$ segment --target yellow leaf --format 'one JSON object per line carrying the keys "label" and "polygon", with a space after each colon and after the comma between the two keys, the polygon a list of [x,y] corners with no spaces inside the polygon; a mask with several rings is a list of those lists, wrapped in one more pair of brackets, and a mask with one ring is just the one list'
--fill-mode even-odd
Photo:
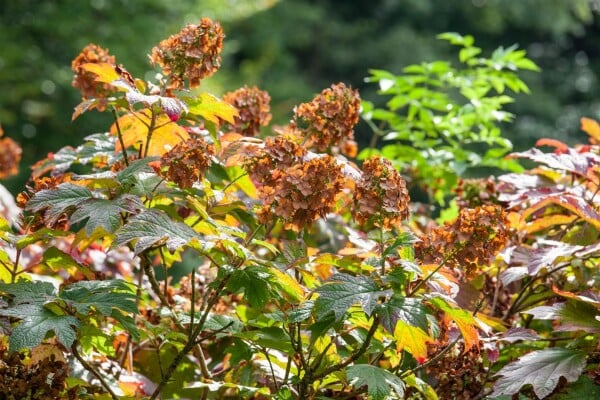
{"label": "yellow leaf", "polygon": [[600,142],[600,124],[595,120],[588,118],[584,117],[580,119],[581,126],[581,130],[585,132],[592,138],[596,141]]}
{"label": "yellow leaf", "polygon": [[299,302],[299,301],[303,300],[305,292],[303,287],[293,278],[288,274],[281,271],[276,268],[273,268],[269,270],[275,277],[276,280],[282,290],[291,300]]}
{"label": "yellow leaf", "polygon": [[228,103],[223,101],[208,93],[202,93],[195,99],[188,102],[189,112],[190,114],[197,115],[205,119],[218,125],[219,123],[219,119],[224,120],[230,123],[234,123],[234,118],[239,115],[237,109]]}
{"label": "yellow leaf", "polygon": [[453,321],[460,331],[463,337],[466,352],[473,347],[479,348],[479,336],[476,328],[477,322],[471,312],[464,309],[452,307],[445,301],[439,297],[432,299],[432,303],[444,312],[444,320],[449,323]]}
{"label": "yellow leaf", "polygon": [[92,73],[96,75],[95,82],[106,83],[110,84],[121,77],[115,70],[114,65],[107,63],[86,63],[80,67],[85,71]]}
{"label": "yellow leaf", "polygon": [[[149,128],[152,122],[151,114],[151,110],[143,110],[139,112],[129,113],[124,115],[118,119],[118,125],[121,131],[125,148],[133,147],[139,150],[141,145],[143,150],[142,156],[161,156],[178,144],[189,139],[189,135],[185,129],[170,120],[167,116],[163,114],[156,116],[153,124],[154,128],[150,138],[149,132]],[[116,136],[118,132],[117,123],[112,125],[110,132]],[[121,143],[117,140],[115,152],[122,152]],[[146,142],[150,139],[149,146]]]}
{"label": "yellow leaf", "polygon": [[427,343],[432,343],[436,341],[420,328],[415,326],[410,325],[400,320],[397,323],[394,332],[394,336],[396,339],[396,343],[397,351],[405,350],[413,355],[414,358],[421,364],[427,359]]}
{"label": "yellow leaf", "polygon": [[567,225],[575,221],[578,217],[574,215],[554,214],[542,217],[535,220],[529,223],[525,227],[525,232],[530,233],[538,232],[549,228],[554,226]]}

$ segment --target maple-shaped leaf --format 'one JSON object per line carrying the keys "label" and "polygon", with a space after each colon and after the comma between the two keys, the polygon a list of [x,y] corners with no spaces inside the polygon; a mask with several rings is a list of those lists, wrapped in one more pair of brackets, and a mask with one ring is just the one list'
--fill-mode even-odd
{"label": "maple-shaped leaf", "polygon": [[151,247],[157,244],[165,244],[169,251],[173,252],[178,248],[186,244],[193,239],[198,237],[197,233],[191,228],[183,223],[172,220],[166,213],[158,210],[146,210],[129,219],[129,221],[116,232],[116,237],[113,244],[113,247],[121,246],[134,241],[134,253],[138,254]]}
{"label": "maple-shaped leaf", "polygon": [[558,205],[582,218],[584,220],[589,223],[597,229],[600,229],[600,215],[592,205],[586,201],[583,196],[565,192],[547,195],[537,201],[533,200],[529,206],[524,211],[524,217],[538,212],[540,209],[554,205]]}
{"label": "maple-shaped leaf", "polygon": [[76,206],[85,201],[93,198],[91,191],[88,188],[70,183],[63,183],[52,189],[48,189],[39,191],[29,200],[25,209],[29,211],[37,212],[46,209],[47,211],[44,216],[46,221],[49,225],[53,225],[62,214],[69,213],[74,210]]}
{"label": "maple-shaped leaf", "polygon": [[425,331],[427,330],[427,316],[425,308],[420,299],[414,298],[394,297],[387,302],[380,304],[377,308],[378,316],[383,327],[389,332],[393,334],[398,321],[402,321],[410,325],[418,327]]}
{"label": "maple-shaped leaf", "polygon": [[406,351],[413,355],[413,356],[421,365],[426,359],[428,354],[427,347],[427,343],[432,343],[436,341],[419,327],[410,325],[401,320],[396,323],[396,326],[394,332],[394,337],[396,341],[396,345],[397,351]]}
{"label": "maple-shaped leaf", "polygon": [[169,118],[173,121],[177,120],[183,113],[187,113],[188,109],[186,103],[179,99],[178,98],[155,95],[147,95],[143,94],[136,89],[128,90],[125,97],[129,104],[133,105],[137,103],[142,103],[147,106],[151,107],[158,104],[162,110],[166,113]]}
{"label": "maple-shaped leaf", "polygon": [[206,120],[218,125],[221,119],[233,124],[234,118],[239,115],[237,109],[228,103],[219,99],[208,93],[203,93],[195,98],[186,98],[185,100],[188,106],[189,113],[195,115],[199,116]]}
{"label": "maple-shaped leaf", "polygon": [[600,162],[600,156],[594,153],[588,152],[579,152],[573,149],[569,149],[567,153],[556,154],[554,153],[544,153],[538,149],[534,148],[524,152],[512,153],[510,157],[515,157],[526,158],[557,170],[573,173],[581,176],[585,176],[588,168]]}
{"label": "maple-shaped leaf", "polygon": [[393,389],[396,398],[403,398],[405,385],[399,377],[384,369],[372,365],[364,364],[360,364],[347,367],[346,372],[348,380],[352,386],[358,389],[363,386],[367,386],[367,392],[371,400],[383,400],[388,399]]}
{"label": "maple-shaped leaf", "polygon": [[586,353],[577,350],[558,347],[531,352],[523,356],[518,360],[510,363],[503,367],[498,373],[500,377],[494,386],[494,390],[490,397],[497,397],[503,395],[513,395],[519,392],[523,386],[530,384],[538,398],[544,398],[551,394],[558,384],[561,377],[565,378],[567,382],[574,382],[578,380],[586,364]]}
{"label": "maple-shaped leaf", "polygon": [[[141,146],[143,156],[161,156],[170,150],[178,144],[189,139],[190,137],[186,130],[172,121],[166,114],[155,115],[152,119],[152,110],[145,109],[138,112],[133,112],[123,115],[112,125],[110,130],[111,134],[116,136],[120,128],[123,140],[123,145],[127,148],[133,147],[139,150]],[[120,141],[116,141],[115,152],[119,153],[123,150]]]}
{"label": "maple-shaped leaf", "polygon": [[70,222],[74,224],[86,220],[85,227],[86,234],[90,236],[99,226],[109,233],[113,233],[121,226],[124,215],[133,214],[144,208],[142,201],[136,196],[128,194],[124,194],[112,199],[92,198],[79,203],[75,212],[71,215]]}
{"label": "maple-shaped leaf", "polygon": [[252,265],[242,269],[235,270],[228,281],[227,286],[232,292],[237,293],[243,292],[244,296],[253,307],[261,308],[265,306],[268,300],[272,298],[270,281],[273,277],[269,269],[264,267]]}
{"label": "maple-shaped leaf", "polygon": [[49,282],[18,281],[20,282],[9,284],[0,282],[0,291],[12,297],[8,308],[0,308],[0,315],[13,317],[21,320],[11,333],[9,340],[9,351],[16,351],[26,348],[32,348],[42,343],[49,332],[53,332],[61,343],[68,348],[72,345],[76,337],[76,329],[80,323],[75,317],[53,309],[49,305],[57,300],[56,288]]}
{"label": "maple-shaped leaf", "polygon": [[315,291],[320,294],[315,303],[315,311],[319,319],[333,311],[336,321],[340,320],[352,305],[359,304],[368,316],[371,316],[378,303],[380,298],[391,296],[391,291],[382,291],[374,280],[366,276],[354,276],[342,273],[339,273],[334,275]]}

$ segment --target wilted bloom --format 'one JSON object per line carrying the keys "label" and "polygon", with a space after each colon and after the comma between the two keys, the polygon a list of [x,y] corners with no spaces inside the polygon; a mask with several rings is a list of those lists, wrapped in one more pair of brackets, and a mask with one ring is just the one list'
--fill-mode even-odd
{"label": "wilted bloom", "polygon": [[301,104],[295,108],[293,124],[308,138],[308,145],[313,146],[320,151],[325,151],[334,146],[338,147],[342,153],[351,156],[355,156],[357,147],[354,141],[354,126],[359,122],[360,98],[358,91],[348,87],[343,83],[338,83],[324,90],[310,102]]}
{"label": "wilted bloom", "polygon": [[470,209],[461,209],[459,215],[455,221],[433,229],[419,242],[415,243],[415,257],[425,263],[439,263],[445,260],[445,264],[450,268],[464,269],[466,276],[472,276],[476,271],[478,266],[488,264],[492,258],[505,246],[509,238],[509,224],[505,211],[498,205],[484,205]]}
{"label": "wilted bloom", "polygon": [[[32,232],[47,227],[53,229],[67,230],[69,226],[69,219],[67,213],[56,216],[50,216],[47,207],[34,213],[25,213],[23,224],[25,229]],[[33,180],[31,185],[26,186],[27,189],[17,195],[16,200],[17,205],[23,209],[26,209],[29,200],[37,193],[43,190],[50,190],[59,186],[60,184],[72,181],[71,174],[61,174],[55,176],[38,178]]]}
{"label": "wilted bloom", "polygon": [[170,77],[170,89],[182,89],[187,78],[190,89],[199,86],[201,79],[210,76],[220,68],[222,50],[224,35],[221,25],[208,18],[202,18],[199,25],[189,24],[178,33],[160,42],[158,46],[154,47],[150,56],[151,63],[160,65],[164,75]]}
{"label": "wilted bloom", "polygon": [[249,155],[246,161],[246,167],[249,172],[250,176],[257,185],[259,190],[265,187],[276,185],[276,180],[278,176],[275,172],[279,170],[285,170],[293,165],[300,163],[307,151],[291,137],[284,135],[273,138],[273,137],[266,138],[263,148],[253,147],[248,150]]}
{"label": "wilted bloom", "polygon": [[[4,138],[0,138],[0,180],[13,175],[15,175],[18,171],[18,166],[21,159],[22,151],[21,147],[11,138],[6,137]],[[2,128],[0,126],[0,136],[4,135],[3,134]]]}
{"label": "wilted bloom", "polygon": [[161,174],[167,179],[176,183],[182,188],[190,188],[193,184],[201,179],[212,163],[212,157],[215,153],[214,146],[205,142],[203,139],[199,138],[193,138],[178,144],[172,149],[161,157]]}
{"label": "wilted bloom", "polygon": [[235,118],[233,129],[245,136],[257,136],[260,131],[260,127],[268,125],[271,119],[270,106],[270,102],[271,98],[267,92],[261,90],[256,87],[249,88],[246,86],[235,91],[227,93],[223,96],[223,100],[235,107],[238,111],[238,115]]}
{"label": "wilted bloom", "polygon": [[362,176],[356,184],[353,213],[354,217],[359,224],[363,224],[369,222],[375,225],[390,228],[407,219],[409,214],[408,207],[410,199],[405,181],[389,161],[378,156],[374,156],[364,161],[362,166],[363,172]]}
{"label": "wilted bloom", "polygon": [[[111,90],[110,85],[103,83],[99,83],[95,81],[96,75],[84,70],[82,66],[89,63],[106,63],[115,65],[115,57],[109,54],[108,50],[94,44],[88,44],[72,62],[72,69],[75,74],[72,81],[72,86],[80,90],[84,100],[91,98],[100,98],[105,97]],[[98,109],[102,110],[102,105]]]}

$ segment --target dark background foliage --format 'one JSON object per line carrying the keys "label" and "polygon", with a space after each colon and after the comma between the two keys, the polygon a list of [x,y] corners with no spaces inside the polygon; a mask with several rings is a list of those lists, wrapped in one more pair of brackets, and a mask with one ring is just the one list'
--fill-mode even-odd
{"label": "dark background foliage", "polygon": [[[71,78],[70,62],[87,43],[94,42],[106,48],[135,75],[152,79],[153,71],[144,57],[158,41],[177,31],[185,24],[207,16],[221,20],[226,34],[223,67],[220,73],[203,83],[201,89],[223,94],[244,84],[255,85],[270,92],[275,120],[283,123],[290,119],[292,106],[311,99],[316,92],[340,80],[360,90],[363,98],[379,103],[375,85],[363,82],[370,68],[386,69],[398,74],[405,65],[438,59],[455,59],[455,49],[435,39],[436,34],[447,31],[473,35],[486,56],[496,47],[517,44],[542,68],[542,73],[528,73],[523,76],[531,90],[531,96],[521,95],[509,109],[517,115],[515,122],[504,129],[518,150],[528,147],[539,137],[556,137],[571,143],[579,139],[578,121],[581,116],[600,118],[600,101],[597,96],[600,86],[600,0],[535,0],[517,1],[495,0],[452,1],[440,0],[279,0],[233,0],[225,2],[216,0],[136,0],[45,1],[31,0],[7,0],[0,3],[0,36],[3,40],[0,56],[0,120],[6,134],[22,144],[24,151],[21,174],[4,183],[14,192],[20,190],[28,175],[28,165],[65,145],[79,142],[83,135],[105,127],[110,114],[91,114],[70,123],[72,108],[79,102],[79,93],[70,86]],[[365,127],[359,126],[358,138],[364,143],[370,133]]]}

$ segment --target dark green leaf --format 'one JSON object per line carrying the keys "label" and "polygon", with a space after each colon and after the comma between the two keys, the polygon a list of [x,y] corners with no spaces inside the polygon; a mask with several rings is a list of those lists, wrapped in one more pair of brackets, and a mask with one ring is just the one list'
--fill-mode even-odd
{"label": "dark green leaf", "polygon": [[272,276],[267,268],[259,266],[248,266],[248,267],[234,271],[226,286],[232,291],[238,293],[243,292],[245,297],[253,307],[263,308],[270,298],[270,288],[269,281]]}
{"label": "dark green leaf", "polygon": [[112,200],[96,198],[89,199],[77,205],[76,211],[72,214],[70,219],[71,223],[77,223],[86,220],[85,231],[88,236],[92,235],[95,230],[100,227],[109,233],[114,233],[121,225],[123,218],[123,214],[132,214],[144,208],[142,201],[136,196],[128,194],[123,194]]}
{"label": "dark green leaf", "polygon": [[501,395],[512,395],[518,393],[524,385],[531,384],[536,395],[541,398],[548,396],[556,387],[562,376],[569,382],[575,382],[581,374],[586,363],[586,354],[580,351],[564,348],[548,348],[546,349],[532,352],[505,366],[496,374],[502,377],[495,383],[492,397],[497,397]]}
{"label": "dark green leaf", "polygon": [[319,319],[333,311],[336,321],[341,319],[349,308],[356,304],[360,304],[363,309],[368,316],[372,315],[373,311],[377,305],[380,298],[389,296],[391,291],[382,291],[374,280],[365,276],[356,276],[340,273],[334,275],[322,286],[316,290],[319,295],[315,303],[315,310]]}
{"label": "dark green leaf", "polygon": [[281,351],[292,356],[295,352],[295,351],[286,332],[282,329],[277,327],[264,327],[259,330],[255,330],[236,334],[236,336],[250,341],[260,346]]}
{"label": "dark green leaf", "polygon": [[164,243],[171,252],[184,245],[198,236],[194,230],[185,224],[172,220],[166,213],[156,210],[146,210],[141,213],[131,218],[128,223],[118,230],[113,246],[114,247],[122,246],[130,242],[135,242],[134,247],[135,254],[138,254],[158,243]]}
{"label": "dark green leaf", "polygon": [[124,170],[120,171],[117,175],[117,180],[124,186],[133,184],[137,182],[137,178],[140,173],[153,173],[154,171],[148,164],[149,162],[154,161],[159,159],[159,157],[148,157],[142,159],[136,160],[130,163]]}
{"label": "dark green leaf", "polygon": [[591,378],[586,375],[581,375],[577,381],[563,389],[559,394],[552,396],[552,400],[573,400],[596,399],[600,399],[600,385],[594,382]]}
{"label": "dark green leaf", "polygon": [[133,314],[137,313],[136,294],[132,286],[121,280],[108,280],[100,281],[96,280],[94,281],[80,281],[69,285],[61,291],[60,298],[71,302],[72,307],[80,314],[85,315],[90,311],[95,310],[105,316],[110,316],[115,308]]}
{"label": "dark green leaf", "polygon": [[347,377],[350,382],[356,389],[366,385],[368,394],[373,400],[386,400],[392,391],[401,399],[404,394],[404,384],[400,378],[388,371],[378,367],[370,365],[361,364],[347,367]]}
{"label": "dark green leaf", "polygon": [[389,332],[393,334],[398,321],[403,321],[409,325],[418,327],[427,333],[427,317],[425,308],[420,299],[414,298],[407,298],[395,297],[378,306],[377,309],[381,324]]}
{"label": "dark green leaf", "polygon": [[61,215],[74,209],[74,207],[86,200],[93,198],[91,191],[88,188],[70,183],[63,183],[55,188],[39,191],[27,202],[26,210],[36,212],[46,209],[45,220],[49,225],[53,225]]}

